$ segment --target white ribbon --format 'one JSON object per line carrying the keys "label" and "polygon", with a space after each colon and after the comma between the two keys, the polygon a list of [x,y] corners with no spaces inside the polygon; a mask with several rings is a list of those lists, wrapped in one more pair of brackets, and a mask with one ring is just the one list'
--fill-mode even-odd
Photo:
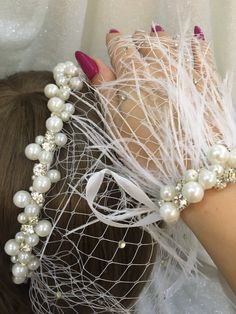
{"label": "white ribbon", "polygon": [[[88,204],[98,220],[115,227],[135,227],[148,225],[161,220],[159,213],[158,214],[159,209],[141,188],[133,183],[132,181],[108,169],[104,169],[100,171],[93,174],[89,179],[86,186],[86,199]],[[135,200],[144,205],[145,206],[133,208],[124,208],[121,210],[117,209],[117,211],[112,210],[108,207],[97,205],[96,207],[102,208],[107,214],[102,213],[94,207],[94,201],[103,182],[105,174],[111,175],[114,179],[118,186]],[[125,220],[135,217],[138,218],[133,222],[129,221],[129,223],[125,222]]]}
{"label": "white ribbon", "polygon": [[[146,226],[153,223],[157,222],[161,220],[159,213],[159,209],[141,188],[128,179],[108,169],[104,169],[91,175],[87,183],[85,191],[86,199],[89,206],[97,219],[91,221],[68,232],[66,235],[67,236],[75,232],[99,221],[111,226],[120,228],[135,227]],[[111,175],[114,179],[117,184],[120,188],[134,199],[143,205],[142,207],[128,208],[119,209],[115,210],[108,207],[102,205],[98,205],[95,201],[98,192],[102,185],[104,178],[105,174]],[[107,214],[101,213],[97,208],[99,207],[104,212]],[[136,218],[133,222],[129,219]],[[96,208],[93,205],[96,204]],[[127,218],[129,220],[127,223]]]}

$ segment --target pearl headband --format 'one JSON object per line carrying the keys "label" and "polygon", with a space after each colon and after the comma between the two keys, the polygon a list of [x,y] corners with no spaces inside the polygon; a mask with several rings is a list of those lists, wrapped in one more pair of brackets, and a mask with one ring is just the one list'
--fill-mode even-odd
{"label": "pearl headband", "polygon": [[[20,208],[24,208],[24,211],[18,215],[18,222],[22,225],[20,232],[17,233],[14,239],[9,240],[5,245],[5,250],[7,254],[11,256],[11,260],[13,264],[12,271],[14,283],[20,284],[26,281],[39,266],[40,262],[38,258],[32,254],[32,250],[39,242],[39,237],[47,237],[52,232],[52,224],[47,220],[39,220],[40,210],[45,202],[44,194],[50,190],[52,183],[58,182],[61,178],[60,172],[55,169],[50,169],[53,159],[55,150],[67,144],[67,136],[61,132],[63,126],[63,122],[68,122],[75,110],[74,105],[66,102],[69,98],[71,91],[78,91],[82,90],[84,77],[80,70],[71,62],[67,62],[58,64],[53,71],[54,77],[56,84],[50,84],[46,86],[44,91],[49,100],[47,105],[51,113],[51,117],[47,119],[46,124],[47,131],[45,136],[40,135],[36,137],[35,143],[29,144],[24,151],[27,158],[34,161],[39,160],[34,166],[33,171],[33,183],[30,192],[24,191],[20,191],[15,194],[13,198],[14,204]],[[224,145],[216,145],[209,150],[208,159],[211,165],[208,169],[204,168],[196,170],[193,169],[187,170],[182,179],[174,186],[167,185],[162,187],[160,191],[160,199],[158,203],[160,216],[165,222],[172,223],[177,221],[181,210],[185,209],[189,204],[200,202],[204,196],[204,190],[212,188],[221,189],[226,187],[228,183],[236,182],[236,149],[229,151]]]}
{"label": "pearl headband", "polygon": [[65,146],[67,142],[67,136],[61,132],[63,126],[63,122],[68,122],[74,113],[75,109],[74,105],[66,102],[69,98],[72,91],[80,91],[83,87],[84,75],[81,70],[69,61],[64,63],[60,63],[54,68],[53,73],[56,84],[49,84],[45,87],[44,92],[49,99],[47,104],[48,108],[51,112],[51,116],[46,121],[46,126],[47,130],[45,136],[40,135],[35,138],[35,142],[28,145],[25,149],[25,154],[27,158],[33,161],[40,161],[33,166],[32,186],[29,189],[30,192],[26,191],[19,191],[14,195],[13,199],[14,205],[25,210],[18,215],[17,219],[21,226],[21,230],[15,235],[15,239],[8,240],[5,245],[5,252],[11,256],[11,260],[13,264],[12,271],[14,283],[19,284],[25,282],[28,277],[31,277],[33,271],[39,267],[40,263],[39,259],[33,255],[32,250],[39,242],[39,237],[46,237],[52,232],[52,226],[49,220],[39,219],[40,211],[45,201],[44,194],[50,190],[52,184],[57,182],[61,179],[61,175],[59,171],[55,169],[50,169],[54,157],[54,153],[57,148]]}

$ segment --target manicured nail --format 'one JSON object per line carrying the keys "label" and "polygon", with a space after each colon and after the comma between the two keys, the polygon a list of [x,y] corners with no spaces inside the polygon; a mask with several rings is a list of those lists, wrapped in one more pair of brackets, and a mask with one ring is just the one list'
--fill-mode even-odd
{"label": "manicured nail", "polygon": [[155,26],[151,28],[152,32],[159,32],[164,31],[164,30],[161,25],[158,24],[156,25]]}
{"label": "manicured nail", "polygon": [[119,30],[113,28],[111,29],[110,29],[109,33],[119,33]]}
{"label": "manicured nail", "polygon": [[82,69],[87,76],[89,80],[92,80],[99,71],[98,67],[94,60],[84,53],[80,51],[76,51],[75,54],[76,59],[80,65]]}
{"label": "manicured nail", "polygon": [[198,38],[199,39],[205,40],[205,38],[204,34],[202,30],[199,26],[195,26],[194,29],[194,36]]}

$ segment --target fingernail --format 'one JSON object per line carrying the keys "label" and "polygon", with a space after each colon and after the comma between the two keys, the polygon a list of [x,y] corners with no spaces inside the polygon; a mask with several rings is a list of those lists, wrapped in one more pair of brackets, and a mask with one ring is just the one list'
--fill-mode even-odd
{"label": "fingernail", "polygon": [[113,28],[111,29],[110,29],[109,33],[119,33],[119,30]]}
{"label": "fingernail", "polygon": [[151,29],[152,31],[153,32],[159,32],[164,31],[164,30],[161,25],[158,24],[153,27],[153,25]]}
{"label": "fingernail", "polygon": [[99,71],[98,67],[94,60],[84,53],[80,51],[76,51],[75,54],[76,59],[80,65],[82,69],[87,76],[89,80],[92,80]]}
{"label": "fingernail", "polygon": [[205,40],[205,38],[204,34],[202,30],[199,26],[195,26],[194,29],[194,36],[198,38],[199,39]]}

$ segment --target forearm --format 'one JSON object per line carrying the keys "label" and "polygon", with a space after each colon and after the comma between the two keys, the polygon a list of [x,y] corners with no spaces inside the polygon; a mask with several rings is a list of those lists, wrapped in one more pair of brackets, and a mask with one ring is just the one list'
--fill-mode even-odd
{"label": "forearm", "polygon": [[221,191],[212,190],[206,191],[203,201],[200,203],[193,204],[186,209],[181,214],[181,216],[184,221],[194,233],[205,248],[228,282],[236,295],[236,184],[231,184]]}

